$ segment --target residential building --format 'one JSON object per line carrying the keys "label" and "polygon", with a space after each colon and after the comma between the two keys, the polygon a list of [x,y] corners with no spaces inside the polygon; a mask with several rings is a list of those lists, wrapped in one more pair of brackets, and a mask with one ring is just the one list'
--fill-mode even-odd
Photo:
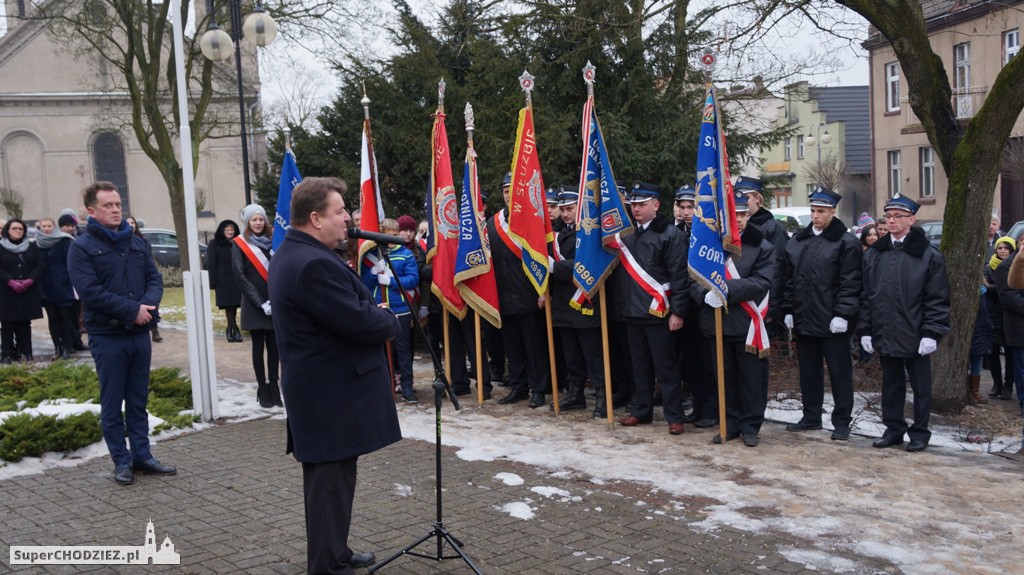
{"label": "residential building", "polygon": [[[722,106],[727,118],[727,131],[734,133],[766,133],[775,129],[776,111],[783,102],[782,98],[778,97],[766,88],[761,77],[755,77],[750,86],[734,85],[722,99]],[[742,175],[757,175],[763,172],[764,160],[755,150],[749,157],[740,159],[737,163],[730,165],[730,173],[735,177]]]}
{"label": "residential building", "polygon": [[777,108],[776,119],[777,128],[789,127],[791,134],[780,144],[762,152],[765,162],[763,175],[768,189],[773,195],[772,208],[807,206],[807,197],[817,184],[829,187],[844,196],[837,213],[841,220],[852,226],[860,213],[872,209],[868,186],[871,170],[868,86],[815,87],[803,81],[785,86],[782,104]]}
{"label": "residential building", "polygon": [[[130,123],[131,106],[128,94],[106,64],[94,55],[73,53],[69,47],[59,44],[47,30],[46,22],[31,17],[39,2],[5,0],[6,32],[0,39],[0,187],[17,192],[23,199],[23,217],[31,223],[45,216],[56,217],[63,208],[72,208],[83,217],[82,189],[95,180],[110,180],[119,186],[126,213],[145,220],[147,227],[174,229],[167,186],[151,159],[144,152]],[[221,219],[236,219],[245,202],[239,132],[239,107],[234,59],[216,65],[214,82],[224,92],[216,97],[210,113],[223,122],[200,146],[195,182],[200,233],[213,232]],[[243,56],[246,108],[250,113],[258,108],[259,97],[254,48],[245,43]],[[263,135],[249,137],[253,162],[263,159]],[[206,16],[202,2],[196,4],[197,15]],[[167,110],[172,99],[167,93]]]}
{"label": "residential building", "polygon": [[[902,69],[890,44],[872,28],[864,45],[869,52],[873,146],[872,150],[874,202],[879,207],[896,192],[912,197],[922,205],[917,220],[939,220],[943,218],[948,188],[947,176],[920,123],[910,106]],[[965,124],[980,110],[991,86],[1003,65],[1016,55],[1020,48],[1020,33],[1024,25],[1024,0],[976,1],[924,0],[922,6],[932,48],[942,61],[949,75],[954,113]],[[1015,168],[1004,161],[1004,168],[997,186],[993,191],[995,213],[1000,214],[1006,230],[1015,221],[1024,219],[1024,183],[1019,166]],[[1018,118],[1013,130],[1015,145],[1024,145],[1024,121]]]}

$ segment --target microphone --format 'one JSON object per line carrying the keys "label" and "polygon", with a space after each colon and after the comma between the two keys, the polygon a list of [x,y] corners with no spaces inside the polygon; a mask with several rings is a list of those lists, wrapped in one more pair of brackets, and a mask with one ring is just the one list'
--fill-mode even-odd
{"label": "microphone", "polygon": [[382,244],[406,245],[405,239],[398,236],[391,235],[368,231],[353,227],[349,227],[347,233],[349,239],[361,239],[370,240]]}

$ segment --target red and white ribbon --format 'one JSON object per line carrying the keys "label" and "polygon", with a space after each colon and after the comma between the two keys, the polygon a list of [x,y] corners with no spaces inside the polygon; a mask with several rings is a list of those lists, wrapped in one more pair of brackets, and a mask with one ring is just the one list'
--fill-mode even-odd
{"label": "red and white ribbon", "polygon": [[612,243],[618,248],[620,260],[629,274],[643,290],[653,297],[648,311],[651,315],[661,318],[665,317],[670,313],[669,298],[671,294],[669,283],[661,284],[642,268],[622,241],[620,235],[616,234]]}
{"label": "red and white ribbon", "polygon": [[[751,321],[745,341],[746,351],[756,354],[760,357],[765,357],[769,353],[770,345],[768,334],[764,320],[768,311],[769,294],[766,293],[760,303],[750,300],[741,302],[741,308],[750,316]],[[740,276],[731,257],[726,260],[726,279],[738,279]]]}

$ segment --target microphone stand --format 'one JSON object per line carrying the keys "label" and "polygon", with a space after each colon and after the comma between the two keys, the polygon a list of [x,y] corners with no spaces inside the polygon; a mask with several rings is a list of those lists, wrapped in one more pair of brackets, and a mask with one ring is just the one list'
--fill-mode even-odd
{"label": "microphone stand", "polygon": [[[431,529],[424,535],[387,558],[371,567],[368,572],[373,573],[403,555],[408,555],[437,561],[460,558],[478,575],[483,575],[462,548],[463,544],[444,527],[443,518],[442,495],[441,422],[441,407],[446,392],[454,408],[458,411],[461,407],[446,376],[440,359],[430,344],[423,327],[414,314],[413,321],[415,328],[427,345],[434,369],[434,379],[433,383],[435,415],[435,482],[436,518]],[[413,301],[406,289],[402,285],[390,259],[387,248],[378,245],[379,251],[390,269],[405,302],[413,310]],[[431,538],[436,539],[436,552],[430,556],[413,550]],[[444,555],[445,542],[454,550],[455,555]]]}

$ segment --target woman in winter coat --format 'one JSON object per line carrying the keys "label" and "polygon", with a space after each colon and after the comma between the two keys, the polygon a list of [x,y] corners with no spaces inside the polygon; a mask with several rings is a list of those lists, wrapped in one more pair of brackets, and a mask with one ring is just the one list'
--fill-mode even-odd
{"label": "woman in winter coat", "polygon": [[[271,227],[268,223],[265,210],[255,203],[245,207],[242,212],[242,234],[233,240],[235,244],[232,253],[232,264],[237,285],[241,292],[241,328],[250,332],[252,343],[252,361],[258,385],[257,399],[261,407],[283,406],[278,385],[279,359],[271,315],[271,307],[268,294],[267,279],[271,246]],[[264,361],[264,348],[266,352],[266,365]]]}
{"label": "woman in winter coat", "polygon": [[[992,345],[988,358],[988,365],[993,381],[993,386],[987,397],[998,399],[1012,399],[1015,379],[1014,373],[1015,369],[1013,355],[1006,347],[1003,326],[1003,307],[996,289],[994,274],[1001,262],[1008,257],[1013,257],[1016,247],[1015,241],[1007,236],[996,239],[995,251],[984,270],[984,280],[987,290],[983,297],[987,300],[986,305],[992,329]],[[1005,372],[1001,359],[1005,355]]]}
{"label": "woman in winter coat", "polygon": [[40,290],[37,284],[45,270],[45,265],[34,244],[26,239],[27,225],[20,219],[10,219],[4,226],[0,240],[0,363],[9,364],[16,359],[28,361],[33,360],[31,336],[31,320],[43,318]]}
{"label": "woman in winter coat", "polygon": [[75,327],[72,314],[75,295],[68,270],[67,257],[74,237],[58,229],[53,218],[43,218],[37,222],[36,246],[40,257],[45,262],[45,271],[40,282],[42,305],[45,307],[49,330],[54,349],[53,359],[69,359],[75,343]]}
{"label": "woman in winter coat", "polygon": [[232,260],[234,238],[239,235],[238,225],[233,220],[224,220],[219,224],[214,237],[214,241],[208,246],[206,257],[206,268],[209,274],[210,287],[215,290],[216,304],[218,308],[224,310],[227,322],[226,337],[229,342],[243,342],[237,319],[238,309],[241,303],[241,293],[235,278]]}

